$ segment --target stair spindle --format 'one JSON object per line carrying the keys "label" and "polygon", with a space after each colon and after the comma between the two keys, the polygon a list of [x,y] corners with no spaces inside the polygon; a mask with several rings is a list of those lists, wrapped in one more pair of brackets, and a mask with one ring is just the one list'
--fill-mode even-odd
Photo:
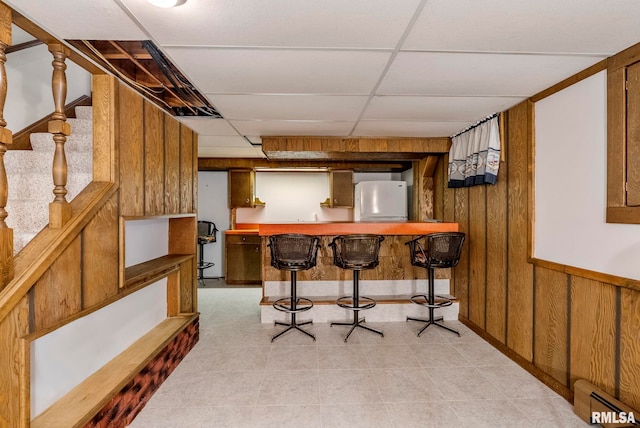
{"label": "stair spindle", "polygon": [[5,66],[6,58],[6,49],[11,43],[11,20],[12,22],[11,10],[3,4],[0,4],[0,291],[4,288],[14,276],[13,248],[13,230],[7,226],[5,219],[9,216],[6,208],[9,190],[4,157],[7,150],[7,146],[12,143],[12,132],[6,128],[6,121],[4,118],[4,109],[7,91],[7,79]]}
{"label": "stair spindle", "polygon": [[64,109],[67,94],[66,67],[65,61],[69,54],[69,49],[61,44],[50,44],[48,48],[54,58],[53,63],[52,88],[55,110],[52,120],[48,122],[48,131],[54,136],[55,148],[52,171],[54,186],[53,192],[55,196],[53,201],[49,206],[49,227],[54,228],[62,228],[71,217],[71,207],[66,198],[67,191],[66,187],[68,171],[64,145],[70,132],[70,126],[66,121]]}

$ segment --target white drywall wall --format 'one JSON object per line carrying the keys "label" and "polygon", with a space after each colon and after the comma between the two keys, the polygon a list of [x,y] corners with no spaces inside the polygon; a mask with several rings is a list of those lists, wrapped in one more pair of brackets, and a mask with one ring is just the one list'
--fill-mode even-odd
{"label": "white drywall wall", "polygon": [[557,263],[640,280],[640,225],[612,224],[605,223],[606,205],[606,72],[602,72],[535,103],[535,257]]}
{"label": "white drywall wall", "polygon": [[74,321],[32,342],[30,347],[31,357],[31,416],[35,417],[120,353],[166,318],[167,314],[167,280],[165,278],[93,313]]}

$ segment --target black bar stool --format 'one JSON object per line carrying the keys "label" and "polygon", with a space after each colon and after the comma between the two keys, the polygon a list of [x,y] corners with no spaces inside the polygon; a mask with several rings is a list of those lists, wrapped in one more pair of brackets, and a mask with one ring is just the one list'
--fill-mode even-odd
{"label": "black bar stool", "polygon": [[411,320],[428,323],[418,333],[418,337],[432,324],[452,332],[460,336],[459,332],[437,322],[443,320],[443,317],[435,318],[434,313],[435,309],[449,306],[454,302],[445,296],[436,296],[434,290],[434,269],[455,267],[459,261],[463,243],[465,239],[465,234],[460,232],[441,232],[421,236],[406,243],[410,247],[411,265],[426,268],[428,272],[428,294],[419,294],[411,297],[411,302],[427,307],[429,311],[429,319],[407,317],[407,321]]}
{"label": "black bar stool", "polygon": [[276,321],[274,325],[281,325],[289,327],[272,337],[272,341],[294,328],[311,337],[315,342],[315,335],[299,328],[299,326],[312,323],[312,321],[297,323],[296,318],[298,313],[310,310],[313,306],[313,302],[306,298],[297,297],[297,271],[308,270],[316,265],[317,253],[319,246],[319,237],[299,234],[280,234],[270,236],[268,245],[271,250],[271,264],[275,269],[291,271],[290,290],[291,296],[279,299],[272,304],[276,310],[290,314],[291,318],[290,323]]}
{"label": "black bar stool", "polygon": [[375,307],[376,303],[374,299],[359,295],[359,274],[361,270],[372,269],[379,265],[378,255],[379,256],[380,243],[384,240],[384,236],[363,234],[361,235],[343,235],[335,237],[330,244],[333,250],[334,260],[334,265],[344,269],[353,270],[353,295],[340,297],[336,302],[337,306],[353,311],[353,322],[332,322],[329,326],[338,325],[348,325],[352,326],[344,339],[345,343],[357,326],[378,334],[384,336],[383,332],[361,324],[365,319],[359,317],[359,312],[363,310],[367,310]]}
{"label": "black bar stool", "polygon": [[204,285],[203,280],[207,279],[204,275],[204,270],[215,265],[213,262],[205,262],[203,254],[204,250],[204,245],[216,242],[216,234],[218,230],[213,222],[201,220],[202,221],[198,221],[198,236],[197,241],[199,249],[197,271],[198,269],[198,282]]}

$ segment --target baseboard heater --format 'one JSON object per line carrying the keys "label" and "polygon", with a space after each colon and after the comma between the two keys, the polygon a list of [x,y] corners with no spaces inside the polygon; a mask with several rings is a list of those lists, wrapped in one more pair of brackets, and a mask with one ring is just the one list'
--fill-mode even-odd
{"label": "baseboard heater", "polygon": [[640,412],[635,411],[628,406],[606,393],[584,379],[575,382],[574,387],[574,413],[587,423],[592,424],[598,424],[605,428],[640,427]]}

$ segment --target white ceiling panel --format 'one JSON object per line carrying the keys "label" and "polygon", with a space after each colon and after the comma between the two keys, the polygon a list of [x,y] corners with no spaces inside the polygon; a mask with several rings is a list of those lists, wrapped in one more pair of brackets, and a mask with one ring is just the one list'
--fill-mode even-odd
{"label": "white ceiling panel", "polygon": [[411,94],[469,96],[530,96],[594,64],[604,58],[587,56],[478,54],[474,53],[443,53],[401,52],[397,57],[378,90],[378,94]]}
{"label": "white ceiling panel", "polygon": [[77,0],[59,0],[53,1],[31,0],[7,0],[6,3],[24,15],[37,17],[36,22],[42,27],[60,38],[67,39],[106,40],[144,40],[149,38],[123,10],[116,2],[104,0],[97,1]]}
{"label": "white ceiling panel", "polygon": [[369,121],[361,120],[354,131],[353,136],[370,137],[390,136],[405,137],[439,137],[450,136],[476,122],[431,122],[409,121]]}
{"label": "white ceiling panel", "polygon": [[238,133],[225,119],[211,118],[190,118],[182,117],[178,120],[200,135],[236,136]]}
{"label": "white ceiling panel", "polygon": [[198,158],[209,157],[217,158],[215,157],[244,158],[263,158],[267,157],[260,151],[256,151],[253,147],[242,148],[218,146],[219,147],[199,147]]}
{"label": "white ceiling panel", "polygon": [[475,121],[487,116],[487,111],[501,112],[517,104],[525,99],[517,97],[434,97],[412,96],[376,96],[371,101],[363,115],[362,119],[403,120],[455,121]]}
{"label": "white ceiling panel", "polygon": [[419,4],[419,0],[401,0],[391,2],[387,0],[324,0],[320,2],[313,0],[274,0],[264,1],[242,0],[191,0],[179,7],[169,10],[158,9],[141,0],[121,0],[153,35],[163,45],[250,46],[257,47],[341,47],[394,48]]}
{"label": "white ceiling panel", "polygon": [[214,102],[219,112],[227,119],[234,119],[249,120],[253,119],[266,120],[333,120],[354,121],[358,118],[368,99],[368,96],[325,96],[303,95],[209,95],[210,99]]}
{"label": "white ceiling panel", "polygon": [[306,135],[347,136],[355,124],[355,122],[332,122],[310,121],[242,121],[234,120],[230,122],[244,135],[276,136],[293,135]]}
{"label": "white ceiling panel", "polygon": [[198,143],[199,147],[213,147],[218,146],[231,147],[235,147],[242,148],[251,147],[251,144],[241,136],[223,136],[203,135],[199,135],[198,139]]}
{"label": "white ceiling panel", "polygon": [[640,40],[640,3],[636,0],[468,0],[429,0],[402,47],[406,49],[461,51],[475,51],[583,53],[612,54],[624,49]]}
{"label": "white ceiling panel", "polygon": [[166,48],[170,56],[202,91],[207,93],[248,94],[266,93],[270,94],[285,93],[312,94],[369,94],[377,81],[390,56],[388,52],[274,50],[190,48]]}
{"label": "white ceiling panel", "polygon": [[[260,145],[262,135],[393,136],[449,137],[491,113],[502,111],[615,53],[640,41],[640,0],[322,0],[187,0],[174,9],[159,9],[148,4],[146,0],[6,0],[8,4],[60,39],[153,40],[226,119],[177,118],[199,134],[200,156],[261,157],[260,147],[251,146],[243,135]],[[25,35],[16,31],[16,41]]]}

